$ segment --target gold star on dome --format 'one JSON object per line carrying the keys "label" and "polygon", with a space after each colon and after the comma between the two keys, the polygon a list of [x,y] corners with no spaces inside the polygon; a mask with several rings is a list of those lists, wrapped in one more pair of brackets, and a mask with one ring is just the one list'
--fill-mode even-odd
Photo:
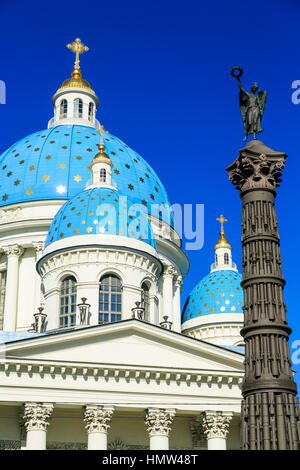
{"label": "gold star on dome", "polygon": [[29,167],[29,170],[32,171],[35,169],[35,166],[33,165]]}
{"label": "gold star on dome", "polygon": [[42,179],[45,183],[46,182],[50,179],[50,176],[48,175],[44,175]]}
{"label": "gold star on dome", "polygon": [[28,195],[28,196],[32,194],[33,192],[34,191],[30,188],[29,187],[26,191],[26,195]]}
{"label": "gold star on dome", "polygon": [[79,182],[83,179],[82,178],[80,175],[76,175],[75,177],[74,175],[74,181]]}
{"label": "gold star on dome", "polygon": [[86,230],[88,233],[92,232],[93,228],[91,227],[87,227]]}
{"label": "gold star on dome", "polygon": [[59,165],[59,168],[63,169],[66,168],[66,164],[62,163]]}
{"label": "gold star on dome", "polygon": [[74,234],[78,234],[79,232],[78,228],[77,230],[76,228],[73,232]]}

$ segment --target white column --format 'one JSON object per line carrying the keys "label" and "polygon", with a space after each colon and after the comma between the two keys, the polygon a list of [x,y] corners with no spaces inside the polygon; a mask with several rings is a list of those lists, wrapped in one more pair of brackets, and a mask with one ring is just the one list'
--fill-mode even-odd
{"label": "white column", "polygon": [[180,299],[182,284],[182,276],[177,276],[177,278],[175,282],[175,289],[173,301],[173,327],[174,331],[181,332],[181,304]]}
{"label": "white column", "polygon": [[169,434],[174,417],[176,412],[175,409],[169,409],[149,408],[146,412],[145,422],[150,439],[150,450],[169,450]]}
{"label": "white column", "polygon": [[[163,281],[163,315],[161,315],[161,317],[160,321],[162,321],[163,316],[168,316],[168,321],[171,321],[173,324],[173,277],[175,273],[175,269],[171,266],[164,266]],[[172,328],[173,330],[173,325]]]}
{"label": "white column", "polygon": [[46,438],[47,430],[50,420],[53,409],[53,404],[47,403],[25,403],[24,412],[24,416],[23,416],[25,428],[27,433],[26,444],[26,450],[46,450]]}
{"label": "white column", "polygon": [[202,423],[204,434],[207,436],[208,450],[226,450],[226,439],[229,431],[229,427],[231,419],[233,414],[231,412],[211,411],[206,411],[202,416]]}
{"label": "white column", "polygon": [[[41,284],[41,278],[35,268],[35,292],[34,309],[34,313],[38,311],[37,309],[41,306],[42,301]],[[33,242],[33,247],[35,251],[35,264],[42,254],[44,249],[44,242],[39,241],[41,242]]]}
{"label": "white column", "polygon": [[84,409],[84,417],[85,427],[88,433],[88,450],[107,450],[107,434],[110,427],[111,418],[115,407],[110,406],[94,405],[87,405]]}
{"label": "white column", "polygon": [[142,290],[143,289],[130,285],[125,285],[125,283],[122,287],[122,320],[130,318],[132,318],[132,313],[131,309],[135,307],[136,307],[135,302],[137,301],[141,302]]}
{"label": "white column", "polygon": [[19,269],[19,258],[23,255],[24,249],[18,245],[11,245],[2,248],[7,256],[7,275],[6,284],[5,301],[4,314],[3,331],[15,331],[16,325],[17,307],[18,291]]}
{"label": "white column", "polygon": [[[95,325],[99,324],[99,282],[77,282],[77,304],[81,303],[82,296],[83,297],[87,298],[87,303],[91,305],[89,312],[88,325]],[[78,307],[76,307],[77,320],[78,322],[78,318],[79,312]]]}
{"label": "white column", "polygon": [[157,325],[159,324],[158,313],[158,299],[156,295],[150,295],[149,300],[150,304],[149,308],[150,314],[150,319],[149,319],[151,324],[155,324]]}

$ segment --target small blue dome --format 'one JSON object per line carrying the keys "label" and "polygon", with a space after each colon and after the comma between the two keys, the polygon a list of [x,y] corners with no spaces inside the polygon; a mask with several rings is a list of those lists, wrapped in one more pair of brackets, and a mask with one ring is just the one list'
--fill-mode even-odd
{"label": "small blue dome", "polygon": [[[0,206],[31,201],[58,199],[63,200],[70,199],[84,189],[87,182],[91,180],[91,173],[88,168],[93,158],[98,151],[97,145],[100,139],[99,134],[94,128],[77,125],[62,125],[34,133],[16,143],[0,156]],[[104,139],[106,151],[113,164],[112,179],[120,192],[125,195],[144,205],[149,215],[153,210],[153,215],[173,225],[172,215],[170,215],[170,203],[164,187],[155,172],[142,157],[113,135],[107,134]]]}
{"label": "small blue dome", "polygon": [[136,203],[134,199],[122,196],[117,190],[102,187],[94,187],[83,191],[62,206],[54,218],[49,229],[45,244],[45,248],[53,242],[70,237],[81,235],[113,235],[124,236],[142,241],[156,248],[155,238],[150,223],[142,205]]}
{"label": "small blue dome", "polygon": [[242,278],[241,274],[233,270],[221,270],[219,271],[215,271],[206,276],[203,280],[199,282],[191,292],[185,304],[182,315],[182,323],[191,319],[204,315],[219,313],[243,313],[242,307],[243,305],[243,291],[241,287],[241,282]]}

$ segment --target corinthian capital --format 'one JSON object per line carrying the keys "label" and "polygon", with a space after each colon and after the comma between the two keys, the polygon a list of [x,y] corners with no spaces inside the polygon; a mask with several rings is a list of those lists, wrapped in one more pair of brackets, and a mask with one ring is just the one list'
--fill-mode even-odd
{"label": "corinthian capital", "polygon": [[145,422],[147,429],[148,433],[149,431],[150,436],[159,435],[168,436],[171,429],[171,427],[176,411],[173,409],[168,409],[149,408],[146,413]]}
{"label": "corinthian capital", "polygon": [[44,249],[44,242],[40,241],[36,242],[33,242],[32,245],[36,253],[36,256],[39,257],[42,253]]}
{"label": "corinthian capital", "polygon": [[177,276],[175,283],[175,286],[179,288],[181,288],[181,287],[183,284],[183,280],[182,276]]}
{"label": "corinthian capital", "polygon": [[84,411],[84,417],[85,427],[88,433],[99,432],[107,433],[110,427],[110,422],[113,414],[114,408],[110,406],[111,407],[99,405],[86,405]]}
{"label": "corinthian capital", "polygon": [[20,257],[24,253],[24,249],[20,246],[16,244],[12,245],[9,245],[3,248],[4,253],[8,256],[15,256]]}
{"label": "corinthian capital", "polygon": [[265,188],[273,190],[280,185],[281,179],[281,175],[285,165],[286,154],[275,151],[267,147],[261,141],[250,141],[244,148],[240,150],[239,156],[227,169],[229,178],[236,188],[242,191],[255,188]]}
{"label": "corinthian capital", "polygon": [[229,427],[232,417],[232,413],[228,412],[210,411],[206,411],[202,416],[202,422],[201,422],[204,433],[208,439],[213,438],[223,438],[225,439],[228,433]]}
{"label": "corinthian capital", "polygon": [[173,266],[168,265],[164,265],[164,270],[163,274],[164,278],[166,276],[173,276],[177,273],[176,272]]}
{"label": "corinthian capital", "polygon": [[48,426],[50,422],[51,415],[53,410],[53,404],[33,403],[25,403],[24,410],[23,420],[26,431],[39,430],[46,431]]}

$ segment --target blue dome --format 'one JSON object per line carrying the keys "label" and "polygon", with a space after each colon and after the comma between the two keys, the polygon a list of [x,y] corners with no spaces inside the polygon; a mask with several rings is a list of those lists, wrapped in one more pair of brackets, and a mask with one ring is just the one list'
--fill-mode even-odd
{"label": "blue dome", "polygon": [[[75,125],[62,125],[34,133],[16,143],[0,156],[0,206],[31,201],[58,199],[65,200],[73,197],[85,188],[87,182],[91,182],[91,173],[88,168],[93,158],[98,151],[97,145],[100,139],[99,133],[90,127]],[[151,214],[151,205],[163,205],[163,207],[152,207],[152,214],[173,225],[172,215],[170,218],[170,204],[164,187],[154,171],[145,160],[116,137],[108,133],[104,139],[106,150],[113,164],[112,175],[112,180],[122,194],[130,197],[136,202],[142,203],[145,207],[147,212]]]}
{"label": "blue dome", "polygon": [[121,196],[117,190],[107,188],[95,187],[83,191],[74,198],[63,205],[54,218],[49,229],[45,244],[45,248],[50,244],[56,241],[70,237],[81,235],[111,235],[124,236],[137,239],[149,244],[155,248],[156,246],[155,238],[150,223],[142,205],[137,205],[132,198]]}
{"label": "blue dome", "polygon": [[243,305],[243,291],[241,287],[241,282],[242,278],[241,274],[236,271],[230,270],[221,270],[219,271],[215,271],[206,276],[203,280],[199,282],[191,292],[185,304],[182,315],[182,323],[191,319],[202,315],[206,315],[218,313],[243,313],[242,307]]}

